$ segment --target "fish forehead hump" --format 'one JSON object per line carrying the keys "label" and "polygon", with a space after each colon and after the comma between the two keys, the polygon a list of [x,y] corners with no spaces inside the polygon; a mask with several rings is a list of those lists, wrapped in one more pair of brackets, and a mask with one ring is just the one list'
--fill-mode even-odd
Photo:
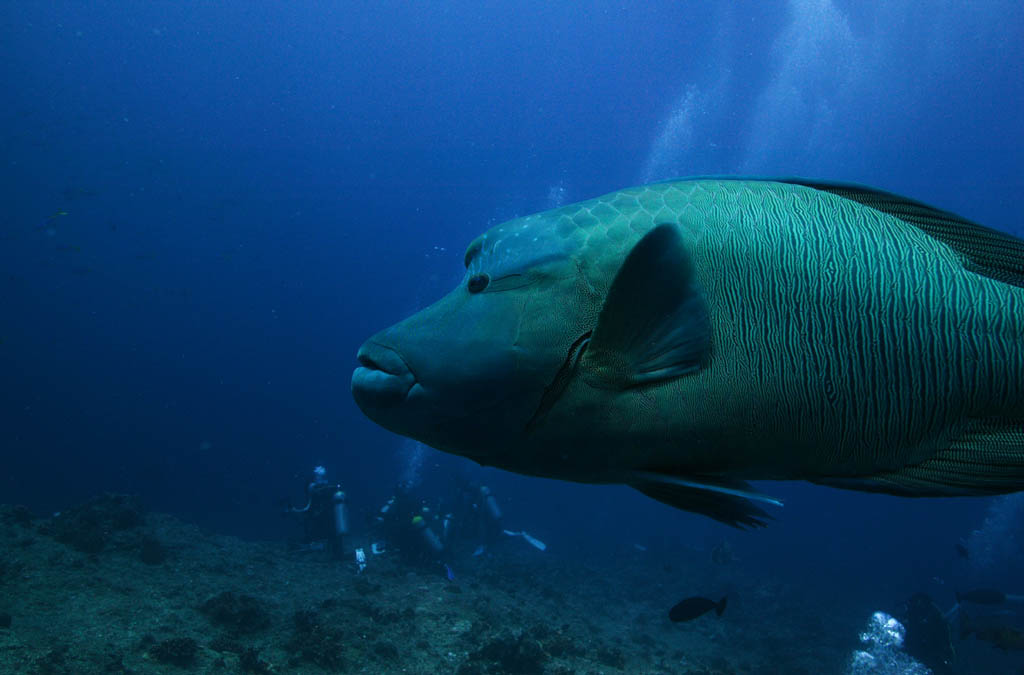
{"label": "fish forehead hump", "polygon": [[[511,266],[514,261],[543,262],[545,250],[550,254],[572,255],[585,261],[596,278],[610,280],[619,268],[625,255],[641,237],[658,224],[667,223],[678,224],[691,219],[695,222],[728,211],[724,203],[732,203],[746,185],[746,181],[673,181],[623,189],[602,196],[504,222],[492,228],[471,243],[467,252],[470,275],[485,265]],[[469,256],[478,249],[480,255]]]}
{"label": "fish forehead hump", "polygon": [[529,231],[533,236],[522,240],[557,242],[561,252],[583,259],[595,278],[610,281],[635,243],[654,227],[664,223],[676,224],[694,249],[698,264],[715,266],[714,257],[733,246],[771,258],[772,251],[804,255],[804,260],[783,262],[806,269],[840,263],[846,246],[860,246],[865,243],[895,260],[928,258],[945,272],[960,271],[963,261],[952,250],[916,227],[845,198],[804,185],[771,180],[707,178],[672,181],[624,189],[591,199],[507,222],[492,229],[480,239],[507,242],[518,227]]}
{"label": "fish forehead hump", "polygon": [[784,210],[806,211],[815,199],[840,202],[840,198],[803,186],[765,180],[717,179],[685,179],[627,188],[594,198],[507,221],[488,230],[470,245],[470,250],[479,247],[485,257],[493,258],[555,242],[565,251],[575,253],[597,267],[610,267],[613,274],[623,256],[645,234],[657,225],[665,223],[685,224],[692,234],[699,235],[706,224],[713,223],[715,227],[730,229],[741,213],[777,216]]}

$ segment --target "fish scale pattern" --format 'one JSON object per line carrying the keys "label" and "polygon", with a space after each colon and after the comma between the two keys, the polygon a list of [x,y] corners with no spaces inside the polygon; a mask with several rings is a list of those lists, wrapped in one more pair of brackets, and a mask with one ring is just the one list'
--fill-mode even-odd
{"label": "fish scale pattern", "polygon": [[[583,264],[593,286],[606,291],[630,248],[651,228],[666,221],[678,224],[692,243],[698,278],[708,298],[715,356],[701,376],[669,385],[653,399],[658,419],[672,418],[675,406],[697,406],[708,419],[727,413],[736,429],[725,438],[746,439],[746,447],[723,448],[742,462],[759,461],[748,439],[758,435],[765,462],[776,463],[781,446],[810,478],[823,472],[845,477],[896,469],[943,455],[911,476],[887,476],[891,492],[900,481],[913,483],[907,491],[948,494],[948,473],[960,471],[971,482],[968,457],[985,451],[988,436],[970,436],[984,421],[1022,415],[1024,296],[1019,288],[969,272],[962,257],[915,224],[840,195],[794,184],[743,180],[697,180],[631,188],[525,219],[557,235]],[[1021,434],[995,435],[1003,461],[1007,458],[1006,438],[1017,444]],[[985,469],[983,477],[998,489],[1000,470]],[[703,388],[699,400],[692,396],[694,383]]]}

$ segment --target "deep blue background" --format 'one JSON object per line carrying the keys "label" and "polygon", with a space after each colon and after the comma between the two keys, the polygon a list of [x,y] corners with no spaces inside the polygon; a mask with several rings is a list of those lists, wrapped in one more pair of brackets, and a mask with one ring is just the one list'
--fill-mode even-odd
{"label": "deep blue background", "polygon": [[[406,443],[364,420],[347,392],[355,351],[366,336],[440,295],[460,278],[463,247],[476,233],[501,220],[652,179],[705,173],[794,174],[864,182],[917,197],[993,226],[1024,234],[1020,198],[1024,191],[1024,11],[1017,2],[946,3],[892,2],[480,2],[148,3],[104,2],[4,3],[0,11],[2,194],[0,241],[0,502],[21,502],[41,512],[63,508],[104,490],[140,493],[149,508],[170,511],[218,530],[254,537],[283,537],[278,502],[299,497],[312,465],[323,462],[348,488],[356,509],[376,509],[404,469]],[[635,541],[702,548],[727,537],[745,558],[798,578],[895,595],[963,575],[951,545],[982,522],[987,500],[902,500],[795,485],[764,485],[788,502],[766,531],[742,535],[649,501],[627,489],[577,486],[486,471],[515,525],[589,554],[628,550]],[[438,480],[468,463],[430,451],[422,473]]]}

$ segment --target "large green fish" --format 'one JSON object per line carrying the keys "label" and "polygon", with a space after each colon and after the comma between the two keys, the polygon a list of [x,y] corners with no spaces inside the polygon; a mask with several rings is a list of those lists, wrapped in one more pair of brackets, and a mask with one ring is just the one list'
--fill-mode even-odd
{"label": "large green fish", "polygon": [[660,501],[738,526],[762,526],[768,515],[755,503],[777,501],[754,491],[745,481],[757,479],[801,480],[847,488],[912,496],[988,495],[1024,489],[1024,241],[912,200],[863,186],[793,179],[767,180],[709,178],[647,185],[507,222],[474,239],[465,254],[465,280],[438,302],[368,340],[360,349],[351,391],[365,414],[384,427],[448,452],[521,473],[591,483],[625,483]]}

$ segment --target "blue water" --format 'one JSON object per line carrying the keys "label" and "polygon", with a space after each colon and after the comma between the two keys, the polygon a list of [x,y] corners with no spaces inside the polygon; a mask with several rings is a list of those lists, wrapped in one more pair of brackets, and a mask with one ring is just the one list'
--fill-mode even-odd
{"label": "blue water", "polygon": [[789,484],[764,486],[787,501],[768,530],[744,535],[652,502],[625,488],[586,487],[486,471],[386,433],[361,416],[348,392],[355,351],[367,336],[439,296],[460,278],[463,248],[473,236],[498,221],[649,180],[697,174],[799,175],[864,182],[915,197],[986,224],[1024,235],[1024,5],[1008,1],[950,2],[721,2],[709,3],[391,2],[251,3],[233,0],[219,3],[8,2],[0,10],[3,101],[0,105],[3,211],[0,233],[0,500],[48,514],[106,490],[141,494],[148,508],[170,512],[213,529],[255,538],[285,537],[281,500],[297,501],[315,463],[346,485],[357,513],[374,510],[413,468],[428,489],[462,470],[489,481],[516,525],[559,547],[600,554],[642,543],[700,548],[724,539],[772,573],[862,589],[881,600],[925,588],[940,597],[964,572],[952,546],[983,524],[991,500],[904,500]]}

